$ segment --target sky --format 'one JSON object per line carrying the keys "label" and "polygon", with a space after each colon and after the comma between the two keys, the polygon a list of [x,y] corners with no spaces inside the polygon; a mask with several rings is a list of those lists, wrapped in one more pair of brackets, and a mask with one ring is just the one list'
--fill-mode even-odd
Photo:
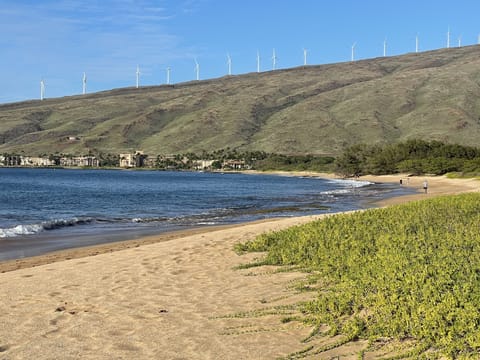
{"label": "sky", "polygon": [[3,84],[0,88],[0,104],[40,98],[40,81],[45,83],[45,99],[82,94],[84,72],[87,78],[86,93],[136,86],[136,71],[138,65],[140,86],[163,85],[167,80],[167,68],[170,68],[170,84],[196,80],[195,59],[198,63],[200,80],[222,77],[228,74],[227,53],[231,59],[231,73],[237,75],[257,71],[257,51],[260,56],[260,71],[271,71],[273,66],[272,56],[274,48],[276,55],[276,70],[304,65],[304,49],[307,49],[307,64],[314,65],[350,61],[354,44],[354,59],[359,60],[383,56],[385,41],[387,57],[416,51],[417,36],[419,52],[447,47],[447,33],[450,28],[450,47],[477,44],[480,32],[480,0],[445,1],[441,0],[0,0],[0,71]]}

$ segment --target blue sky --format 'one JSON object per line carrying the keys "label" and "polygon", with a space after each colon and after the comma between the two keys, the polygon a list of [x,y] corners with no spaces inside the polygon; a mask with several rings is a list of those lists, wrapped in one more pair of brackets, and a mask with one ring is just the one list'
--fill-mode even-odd
{"label": "blue sky", "polygon": [[451,47],[458,46],[459,36],[462,46],[476,44],[480,33],[480,0],[447,1],[439,0],[162,0],[0,0],[0,66],[3,82],[0,92],[0,103],[12,102],[40,98],[40,80],[44,79],[47,98],[81,94],[83,71],[87,76],[87,93],[122,87],[135,86],[137,63],[140,68],[140,85],[158,85],[166,83],[166,68],[170,67],[171,84],[195,79],[195,57],[199,63],[201,80],[227,75],[227,53],[231,55],[233,75],[256,71],[257,50],[261,58],[261,71],[272,70],[272,52],[275,47],[277,58],[276,69],[303,65],[303,48],[308,49],[307,64],[321,64],[350,61],[352,44],[355,43],[355,60],[383,56],[383,42],[387,40],[387,55],[397,55],[415,51],[415,39],[418,34],[420,52],[446,47],[448,27],[451,31]]}

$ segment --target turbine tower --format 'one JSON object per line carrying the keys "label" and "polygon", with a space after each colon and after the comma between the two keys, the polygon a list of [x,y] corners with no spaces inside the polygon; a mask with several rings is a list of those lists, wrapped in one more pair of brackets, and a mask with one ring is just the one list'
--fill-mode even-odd
{"label": "turbine tower", "polygon": [[83,86],[82,92],[85,96],[86,92],[86,87],[87,79],[86,74],[84,71],[83,76],[82,82]]}
{"label": "turbine tower", "polygon": [[140,72],[139,65],[137,65],[136,74],[136,88],[139,88],[139,82]]}
{"label": "turbine tower", "polygon": [[447,48],[450,48],[450,27],[448,27],[447,36]]}
{"label": "turbine tower", "polygon": [[387,49],[387,40],[385,37],[383,44],[383,56],[386,57]]}
{"label": "turbine tower", "polygon": [[308,65],[307,64],[307,54],[308,50],[304,48],[303,50],[304,66]]}
{"label": "turbine tower", "polygon": [[356,42],[352,44],[351,49],[351,60],[353,63],[354,59],[354,52],[356,44]]}
{"label": "turbine tower", "polygon": [[418,53],[419,49],[419,37],[417,33],[415,40],[416,40],[415,43],[416,44],[415,47],[415,52]]}
{"label": "turbine tower", "polygon": [[232,66],[232,61],[230,56],[228,52],[227,55],[227,61],[228,71],[228,75],[232,75],[232,70],[231,72]]}
{"label": "turbine tower", "polygon": [[196,80],[198,81],[200,77],[199,76],[200,68],[196,58],[194,58],[195,64]]}
{"label": "turbine tower", "polygon": [[[260,71],[260,55],[258,49],[257,51],[257,73],[261,72]],[[479,34],[479,38],[480,40],[480,36]]]}
{"label": "turbine tower", "polygon": [[170,83],[170,75],[171,69],[172,68],[168,67],[166,69],[166,84],[169,85]]}
{"label": "turbine tower", "polygon": [[44,100],[45,96],[45,83],[43,79],[40,82],[40,100]]}
{"label": "turbine tower", "polygon": [[276,55],[275,48],[273,48],[272,59],[272,70],[276,70],[276,62],[277,58]]}
{"label": "turbine tower", "polygon": [[461,38],[462,40],[461,34],[458,38],[458,47],[461,47]]}

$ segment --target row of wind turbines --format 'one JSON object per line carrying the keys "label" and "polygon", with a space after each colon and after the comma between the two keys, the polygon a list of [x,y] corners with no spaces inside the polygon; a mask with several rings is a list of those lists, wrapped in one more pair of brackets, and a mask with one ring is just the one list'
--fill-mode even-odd
{"label": "row of wind turbines", "polygon": [[[40,82],[40,100],[44,100],[46,87],[44,78]],[[195,67],[194,68],[196,76],[195,77],[198,82],[200,79],[200,66],[196,58],[194,58]],[[227,59],[228,75],[232,75],[232,59],[229,53],[227,53]],[[140,84],[140,76],[141,74],[139,65],[137,65],[136,72],[136,88],[139,88]],[[82,81],[82,94],[86,94],[87,77],[84,71]],[[171,79],[171,68],[169,65],[166,69],[166,84],[169,85],[171,84],[170,77]],[[272,58],[273,63],[272,70],[276,70],[276,61],[277,59],[274,48]],[[260,72],[260,56],[258,51],[257,54],[257,72]],[[304,65],[307,65],[307,51],[308,50],[304,49]]]}
{"label": "row of wind turbines", "polygon": [[[194,68],[196,81],[200,80],[200,66],[196,58],[194,58],[195,67]],[[227,53],[227,74],[232,76],[232,59],[229,53]],[[276,70],[276,64],[277,58],[275,49],[274,47],[272,57],[272,70]],[[166,67],[166,84],[169,85],[170,83],[170,79],[171,67]],[[136,77],[136,86],[138,89],[139,85],[140,70],[137,64]],[[306,66],[307,64],[307,56],[308,50],[303,48],[303,59],[304,57],[303,65]],[[257,58],[256,56],[257,64],[257,72],[261,72],[260,65],[260,55],[257,50]]]}
{"label": "row of wind turbines", "polygon": [[[198,82],[200,79],[200,66],[195,56],[194,60],[195,68],[194,66],[195,78]],[[232,76],[232,59],[229,53],[227,53],[227,74]],[[40,82],[40,100],[45,100],[45,87],[46,89],[44,78]],[[271,70],[276,70],[277,62],[277,57],[275,48],[273,48],[271,59],[272,61],[272,66]],[[85,71],[82,78],[82,94],[86,95],[87,77]],[[261,59],[259,51],[257,51],[256,62],[256,71],[261,73]],[[140,88],[140,76],[141,74],[139,65],[137,65],[136,72],[136,88]],[[166,84],[171,85],[171,68],[169,65],[166,69]],[[307,59],[308,50],[303,47],[303,66],[308,66]],[[351,62],[355,61],[355,49],[357,44],[355,41],[351,47]],[[447,35],[446,47],[451,48],[451,39],[450,28],[448,28]],[[419,35],[417,34],[415,38],[415,52],[419,53]],[[387,40],[385,39],[383,43],[383,56],[387,57]],[[460,34],[458,38],[458,47],[462,47],[462,38]],[[480,44],[480,33],[477,39],[477,44]]]}

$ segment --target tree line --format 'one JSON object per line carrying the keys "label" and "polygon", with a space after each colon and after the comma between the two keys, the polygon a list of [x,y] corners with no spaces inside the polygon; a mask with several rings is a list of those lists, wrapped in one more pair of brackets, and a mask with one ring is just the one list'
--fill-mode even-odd
{"label": "tree line", "polygon": [[341,155],[336,158],[336,172],[345,176],[357,176],[369,174],[378,175],[400,173],[409,173],[413,175],[429,174],[440,175],[451,172],[457,172],[471,174],[480,173],[480,149],[475,147],[452,144],[448,144],[438,141],[408,140],[408,141],[395,144],[375,145],[357,144],[346,149]]}

